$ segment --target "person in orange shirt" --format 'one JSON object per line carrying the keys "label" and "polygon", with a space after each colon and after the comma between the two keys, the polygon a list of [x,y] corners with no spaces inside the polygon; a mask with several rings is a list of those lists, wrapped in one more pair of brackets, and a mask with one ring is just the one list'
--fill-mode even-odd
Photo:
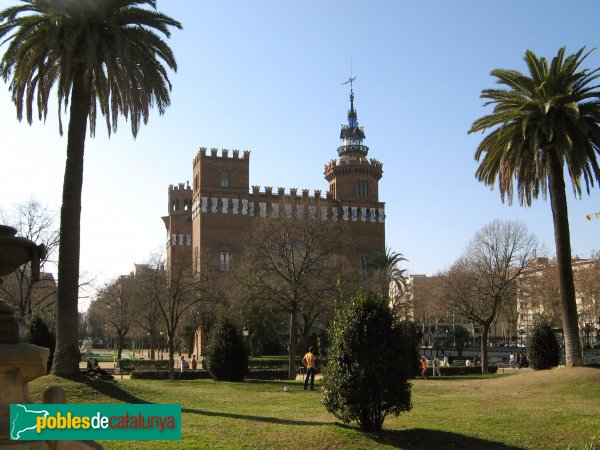
{"label": "person in orange shirt", "polygon": [[426,380],[427,378],[426,374],[427,372],[427,360],[424,356],[422,357],[421,358],[421,374]]}
{"label": "person in orange shirt", "polygon": [[305,354],[302,360],[302,362],[306,369],[306,377],[304,385],[304,390],[307,390],[308,386],[309,379],[310,377],[310,390],[313,390],[314,380],[317,371],[316,358],[314,354],[315,350],[312,346],[309,349],[308,353]]}

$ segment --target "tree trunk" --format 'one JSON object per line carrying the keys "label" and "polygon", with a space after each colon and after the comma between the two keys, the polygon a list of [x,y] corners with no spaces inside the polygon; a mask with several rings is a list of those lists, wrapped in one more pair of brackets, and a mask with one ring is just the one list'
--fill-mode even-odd
{"label": "tree trunk", "polygon": [[483,374],[488,373],[488,340],[490,324],[484,323],[482,326],[482,330],[480,347],[481,351],[481,362],[482,370],[481,368]]}
{"label": "tree trunk", "polygon": [[90,105],[90,87],[86,85],[84,70],[80,66],[76,71],[72,89],[68,132],[67,155],[64,177],[61,213],[58,273],[58,288],[56,345],[52,373],[63,376],[70,376],[79,374],[80,353],[78,343],[78,301],[79,279],[81,198],[83,177],[84,149]]}
{"label": "tree trunk", "polygon": [[289,368],[288,377],[291,381],[296,379],[296,364],[295,360],[296,354],[297,332],[297,313],[295,305],[290,314],[290,326],[289,335],[290,339],[289,344]]}
{"label": "tree trunk", "polygon": [[168,333],[168,340],[169,362],[169,380],[175,380],[174,365],[175,346],[174,343],[174,333]]}
{"label": "tree trunk", "polygon": [[549,175],[550,195],[554,226],[557,266],[559,278],[560,294],[560,304],[561,308],[566,362],[567,366],[578,366],[583,365],[583,357],[581,345],[579,338],[578,317],[573,275],[567,202],[563,174],[563,165],[551,149],[550,154]]}

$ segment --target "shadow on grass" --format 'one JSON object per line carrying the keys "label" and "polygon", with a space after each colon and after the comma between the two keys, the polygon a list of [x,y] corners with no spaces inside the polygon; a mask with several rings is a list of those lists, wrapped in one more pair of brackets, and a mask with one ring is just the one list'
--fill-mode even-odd
{"label": "shadow on grass", "polygon": [[141,399],[122,389],[115,381],[93,380],[86,377],[68,377],[68,380],[84,384],[104,395],[119,401],[126,403],[143,404],[147,404],[152,403],[145,400]]}
{"label": "shadow on grass", "polygon": [[379,433],[364,433],[368,437],[379,444],[383,444],[401,448],[412,449],[427,449],[427,450],[439,448],[448,449],[471,449],[494,450],[521,450],[521,447],[517,447],[498,442],[482,439],[445,431],[416,428],[407,430],[384,430]]}
{"label": "shadow on grass", "polygon": [[284,419],[272,417],[266,417],[240,414],[209,411],[186,408],[182,408],[182,413],[188,413],[208,416],[213,417],[219,417],[235,419],[270,423],[274,424],[287,425],[311,426],[332,425],[332,423],[328,422],[305,421]]}

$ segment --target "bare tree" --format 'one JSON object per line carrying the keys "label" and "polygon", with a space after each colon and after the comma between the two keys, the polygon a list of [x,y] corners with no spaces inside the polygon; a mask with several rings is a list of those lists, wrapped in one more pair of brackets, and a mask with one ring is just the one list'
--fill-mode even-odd
{"label": "bare tree", "polygon": [[[593,324],[600,322],[600,254],[592,253],[593,259],[575,265],[575,283],[581,309],[579,315],[581,336],[585,346],[592,345],[593,332],[600,332],[593,329]],[[597,335],[597,340],[600,335]]]}
{"label": "bare tree", "polygon": [[245,283],[256,297],[265,299],[275,304],[289,315],[289,378],[296,379],[296,354],[300,317],[304,322],[304,330],[309,329],[316,318],[327,308],[326,304],[333,301],[339,259],[334,257],[340,231],[336,225],[319,219],[319,214],[315,217],[303,219],[283,214],[276,218],[267,218],[262,221],[249,241],[249,254],[246,260],[253,262],[243,271]]}
{"label": "bare tree", "polygon": [[157,340],[162,322],[162,316],[159,303],[153,292],[154,285],[151,281],[154,274],[154,269],[145,264],[136,264],[133,276],[134,290],[135,301],[133,305],[133,323],[149,336],[150,359],[156,359]]}
{"label": "bare tree", "polygon": [[431,344],[431,335],[427,335],[426,327],[431,324],[437,325],[440,322],[448,315],[448,310],[443,301],[444,292],[443,277],[440,273],[430,277],[423,276],[413,277],[410,283],[410,291],[412,295],[412,314],[414,321],[420,326],[424,340],[428,337]]}
{"label": "bare tree", "polygon": [[106,283],[104,287],[100,289],[96,300],[90,305],[90,309],[102,317],[103,317],[108,328],[114,330],[116,339],[117,354],[117,358],[121,359],[125,339],[131,328],[135,302],[135,287],[131,276],[122,276],[114,280]]}
{"label": "bare tree", "polygon": [[[55,223],[56,213],[50,210],[36,200],[31,199],[23,203],[16,205],[14,214],[10,215],[0,212],[0,218],[2,222],[9,224],[17,229],[17,235],[44,245],[46,250],[40,261],[40,267],[42,271],[46,265],[55,263],[54,257],[59,244],[59,230]],[[39,307],[50,307],[56,292],[56,282],[48,276],[41,276],[39,283],[33,280],[30,262],[21,266],[14,272],[6,278],[5,282],[0,287],[0,291],[5,299],[19,309],[21,317],[31,315],[32,311]]]}
{"label": "bare tree", "polygon": [[519,311],[526,311],[526,314],[542,315],[555,326],[561,326],[560,289],[558,275],[558,267],[555,261],[544,258],[537,258],[523,273],[519,281]]}
{"label": "bare tree", "polygon": [[527,268],[532,258],[537,254],[539,245],[536,237],[528,232],[524,224],[512,221],[504,222],[497,220],[485,226],[477,232],[461,257],[453,265],[444,277],[446,294],[445,301],[451,311],[472,321],[481,327],[481,351],[482,373],[488,373],[488,341],[489,329],[503,305],[517,294],[517,279]]}
{"label": "bare tree", "polygon": [[174,368],[175,341],[180,323],[187,311],[203,300],[199,287],[199,279],[191,269],[191,262],[180,259],[172,260],[170,274],[165,270],[164,257],[160,255],[154,255],[149,265],[152,269],[147,272],[145,281],[150,287],[149,292],[158,306],[165,326],[168,343],[169,361],[169,379],[175,379]]}

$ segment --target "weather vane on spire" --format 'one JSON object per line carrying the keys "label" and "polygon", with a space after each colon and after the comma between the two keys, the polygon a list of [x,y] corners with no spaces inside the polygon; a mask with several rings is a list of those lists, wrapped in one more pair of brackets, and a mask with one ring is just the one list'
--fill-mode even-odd
{"label": "weather vane on spire", "polygon": [[355,81],[357,77],[355,76],[351,76],[350,78],[342,83],[342,85],[350,84],[351,86],[351,90],[353,87],[353,82]]}

